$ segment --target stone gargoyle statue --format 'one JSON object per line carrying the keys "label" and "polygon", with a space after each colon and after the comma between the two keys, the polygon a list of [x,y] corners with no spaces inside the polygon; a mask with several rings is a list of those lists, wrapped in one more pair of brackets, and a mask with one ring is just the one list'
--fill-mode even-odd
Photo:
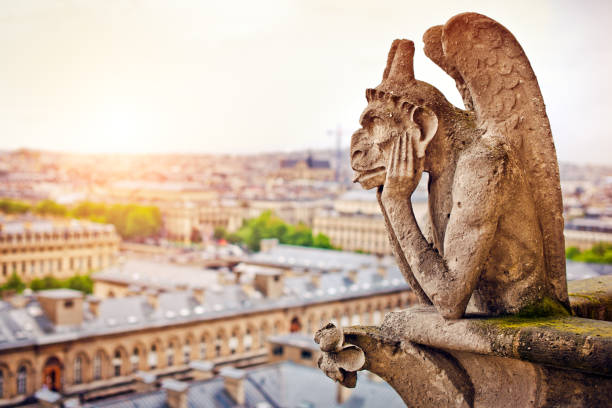
{"label": "stone gargoyle statue", "polygon": [[[432,304],[444,318],[453,319],[463,317],[469,302],[470,311],[488,315],[513,314],[545,302],[568,308],[561,193],[556,154],[543,100],[535,75],[521,46],[507,29],[492,19],[475,13],[456,15],[444,25],[430,28],[424,35],[424,53],[454,79],[466,109],[456,108],[433,86],[415,79],[413,68],[414,44],[408,40],[395,40],[392,44],[381,84],[366,91],[367,106],[360,118],[361,128],[352,135],[350,155],[356,181],[366,189],[378,188],[378,198],[396,259],[403,274],[422,304]],[[429,215],[426,228],[420,229],[413,213],[410,198],[424,171],[429,175]]]}
{"label": "stone gargoyle statue", "polygon": [[[375,189],[397,263],[421,305],[387,314],[380,326],[337,327],[331,323],[320,329],[314,338],[323,352],[318,366],[333,379],[350,388],[355,386],[359,369],[374,372],[391,384],[409,406],[558,406],[560,400],[580,405],[567,395],[579,395],[583,405],[600,394],[597,387],[612,388],[608,375],[609,328],[579,330],[566,321],[557,327],[501,326],[494,321],[523,316],[562,316],[569,319],[569,301],[566,281],[561,189],[556,154],[543,99],[534,73],[521,46],[507,29],[490,18],[473,12],[453,16],[445,25],[432,27],[424,34],[425,54],[455,80],[466,109],[455,107],[434,86],[415,79],[413,67],[414,43],[408,40],[394,40],[380,86],[366,91],[367,106],[360,118],[361,128],[352,135],[350,154],[356,182],[366,189]],[[428,173],[428,219],[418,227],[410,199],[424,172]],[[572,371],[577,367],[587,374]]]}

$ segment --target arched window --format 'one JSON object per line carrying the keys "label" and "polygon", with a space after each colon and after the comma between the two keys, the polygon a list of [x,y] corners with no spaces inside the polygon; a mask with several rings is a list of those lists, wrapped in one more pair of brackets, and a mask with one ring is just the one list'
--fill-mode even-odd
{"label": "arched window", "polygon": [[148,354],[148,364],[150,369],[154,369],[157,367],[158,361],[157,349],[155,344],[152,344],[150,350]]}
{"label": "arched window", "polygon": [[229,339],[228,345],[230,350],[231,355],[236,354],[238,347],[239,341],[236,332],[235,333],[234,331]]}
{"label": "arched window", "polygon": [[174,352],[175,352],[174,348],[174,344],[175,343],[171,342],[168,344],[168,348],[166,350],[167,366],[170,367],[174,365]]}
{"label": "arched window", "polygon": [[97,352],[94,357],[93,365],[94,379],[95,380],[100,380],[102,377],[102,357],[101,352]]}
{"label": "arched window", "polygon": [[250,328],[247,328],[246,331],[243,341],[245,350],[246,351],[248,352],[251,351],[253,341]]}
{"label": "arched window", "polygon": [[187,339],[183,347],[183,363],[185,364],[189,364],[191,357],[191,346],[190,341],[191,340]]}
{"label": "arched window", "polygon": [[222,347],[223,339],[221,334],[218,334],[215,341],[215,353],[216,357],[220,357],[222,352]]}
{"label": "arched window", "polygon": [[207,348],[206,337],[204,336],[202,336],[200,342],[200,357],[202,360],[206,359],[207,355]]}
{"label": "arched window", "polygon": [[114,356],[112,363],[113,364],[113,368],[114,376],[117,377],[121,376],[121,372],[122,358],[120,350],[116,350]]}
{"label": "arched window", "polygon": [[74,383],[77,384],[81,384],[82,382],[82,358],[81,356],[77,356],[74,363]]}
{"label": "arched window", "polygon": [[130,360],[132,368],[132,372],[134,372],[138,371],[140,359],[139,350],[137,347],[134,347],[132,355],[130,358]]}
{"label": "arched window", "polygon": [[27,392],[27,368],[23,365],[19,367],[17,375],[17,393],[20,395],[25,395]]}

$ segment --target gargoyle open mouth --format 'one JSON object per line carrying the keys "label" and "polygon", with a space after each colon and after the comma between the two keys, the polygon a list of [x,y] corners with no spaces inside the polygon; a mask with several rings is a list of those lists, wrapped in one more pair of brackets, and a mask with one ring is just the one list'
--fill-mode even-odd
{"label": "gargoyle open mouth", "polygon": [[378,167],[370,170],[362,171],[355,171],[354,177],[353,179],[353,183],[359,182],[361,183],[370,179],[377,176],[382,173],[386,170],[384,166],[380,166]]}

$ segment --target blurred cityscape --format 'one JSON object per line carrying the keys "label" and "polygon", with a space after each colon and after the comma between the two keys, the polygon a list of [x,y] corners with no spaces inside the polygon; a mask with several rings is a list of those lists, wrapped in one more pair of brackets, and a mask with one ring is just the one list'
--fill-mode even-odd
{"label": "blurred cityscape", "polygon": [[[146,155],[75,154],[28,150],[0,151],[0,405],[119,407],[162,406],[334,407],[403,406],[403,402],[387,384],[370,374],[363,374],[352,392],[331,382],[316,367],[318,347],[313,340],[314,331],[331,321],[344,326],[355,324],[379,324],[386,313],[415,304],[415,298],[394,262],[374,192],[354,187],[347,152],[339,149],[241,155],[168,154]],[[566,226],[567,274],[569,281],[612,273],[612,166],[560,164]],[[417,218],[427,216],[426,179],[411,197]]]}

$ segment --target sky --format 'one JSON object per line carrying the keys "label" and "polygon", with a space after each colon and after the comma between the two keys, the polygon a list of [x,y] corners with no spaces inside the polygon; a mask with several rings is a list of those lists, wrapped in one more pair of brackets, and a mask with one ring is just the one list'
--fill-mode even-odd
{"label": "sky", "polygon": [[430,26],[442,24],[459,12],[474,11],[490,16],[506,26],[521,43],[536,73],[546,103],[559,160],[578,163],[612,164],[612,134],[606,121],[612,115],[612,46],[612,1],[440,1],[332,0],[284,1],[122,0],[0,0],[0,149],[28,148],[80,152],[126,152],[245,153],[334,147],[336,128],[342,129],[342,145],[347,147],[365,104],[365,89],[380,84],[389,48],[394,38],[407,38],[416,42],[415,77],[439,88],[455,105],[463,107],[453,81],[422,54],[422,35]]}

